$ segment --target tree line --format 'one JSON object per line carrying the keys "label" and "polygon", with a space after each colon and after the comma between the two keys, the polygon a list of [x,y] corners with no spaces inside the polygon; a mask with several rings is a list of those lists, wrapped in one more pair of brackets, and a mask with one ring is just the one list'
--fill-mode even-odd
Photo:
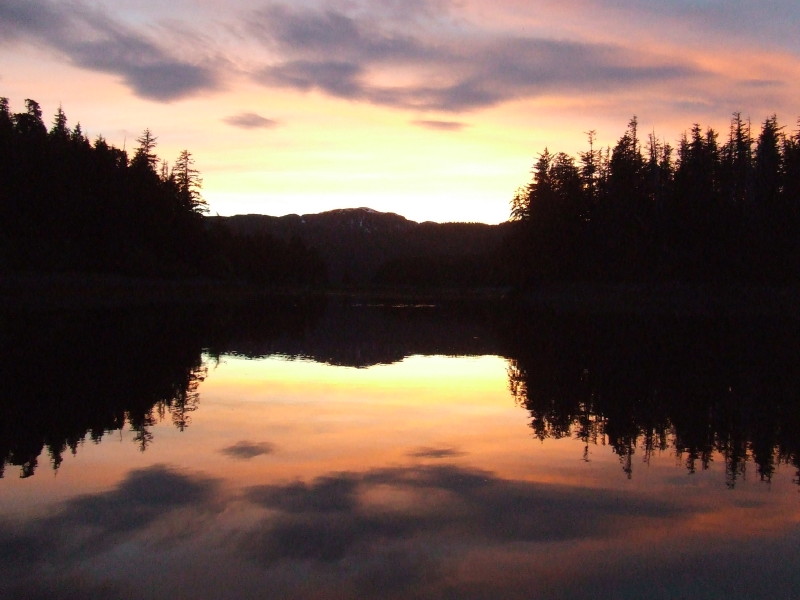
{"label": "tree line", "polygon": [[694,124],[675,147],[651,134],[643,142],[635,116],[613,148],[595,149],[595,131],[588,132],[589,149],[574,157],[562,152],[551,153],[546,147],[532,167],[532,180],[516,192],[511,202],[511,220],[517,223],[510,243],[515,280],[530,283],[550,280],[762,282],[797,282],[800,252],[800,131],[788,134],[774,115],[764,120],[756,138],[751,125],[740,113],[733,113],[725,140],[717,131]]}
{"label": "tree line", "polygon": [[44,123],[41,106],[34,100],[25,99],[25,111],[12,113],[7,97],[0,101],[0,272],[84,272],[166,277],[211,277],[269,284],[288,284],[322,280],[324,276],[321,258],[298,241],[285,242],[265,236],[236,236],[219,224],[210,225],[203,216],[208,207],[201,194],[202,180],[189,150],[182,150],[172,165],[156,156],[157,137],[147,128],[138,139],[132,156],[98,136],[92,143],[78,124],[71,128],[61,106],[49,126]]}

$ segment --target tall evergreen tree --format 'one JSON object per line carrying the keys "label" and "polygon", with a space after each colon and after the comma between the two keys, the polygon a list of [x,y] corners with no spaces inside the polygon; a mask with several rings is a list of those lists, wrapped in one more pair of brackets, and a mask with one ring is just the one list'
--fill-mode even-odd
{"label": "tall evergreen tree", "polygon": [[731,118],[728,141],[721,150],[721,192],[723,201],[730,205],[739,207],[752,201],[752,182],[753,142],[749,123],[745,122],[740,113],[736,111]]}
{"label": "tall evergreen tree", "polygon": [[202,185],[202,180],[197,169],[194,168],[194,160],[190,152],[184,149],[179,155],[173,167],[171,174],[174,178],[177,186],[178,198],[183,209],[192,212],[203,213],[207,211],[207,205],[200,192]]}
{"label": "tall evergreen tree", "polygon": [[155,149],[157,145],[157,139],[152,133],[148,127],[137,140],[138,146],[131,161],[131,167],[138,170],[149,171],[156,175],[156,169],[158,162],[158,158],[155,153]]}
{"label": "tall evergreen tree", "polygon": [[765,203],[772,206],[778,201],[782,186],[783,172],[783,157],[781,151],[783,146],[782,129],[778,124],[776,115],[772,115],[763,122],[761,131],[756,144],[754,169],[755,199],[760,204]]}
{"label": "tall evergreen tree", "polygon": [[53,121],[53,123],[49,133],[51,137],[57,140],[66,141],[70,136],[70,132],[67,126],[67,117],[63,110],[62,106],[59,106]]}
{"label": "tall evergreen tree", "polygon": [[594,145],[596,137],[596,130],[591,130],[586,133],[589,146],[589,150],[579,153],[580,165],[580,175],[585,195],[586,205],[593,208],[598,200],[600,183],[599,184],[601,155],[599,150],[595,150]]}
{"label": "tall evergreen tree", "polygon": [[800,211],[800,120],[798,120],[797,129],[794,134],[785,137],[783,151],[784,166],[783,195],[785,205],[795,212]]}
{"label": "tall evergreen tree", "polygon": [[42,110],[39,104],[35,101],[27,98],[25,101],[26,108],[25,112],[16,114],[14,120],[17,130],[22,136],[31,137],[40,137],[45,135],[47,131],[42,118]]}

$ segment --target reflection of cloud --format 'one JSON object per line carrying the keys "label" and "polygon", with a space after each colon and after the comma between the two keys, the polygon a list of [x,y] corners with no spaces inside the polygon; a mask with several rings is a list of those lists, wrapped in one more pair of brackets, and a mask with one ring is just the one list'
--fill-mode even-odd
{"label": "reflection of cloud", "polygon": [[[612,491],[583,489],[499,478],[487,472],[446,465],[431,467],[394,468],[326,476],[312,482],[252,487],[245,497],[270,511],[270,515],[243,537],[239,546],[244,555],[269,568],[286,570],[289,564],[315,565],[316,572],[324,573],[333,569],[357,589],[356,597],[382,590],[431,597],[425,590],[434,590],[456,572],[464,554],[525,542],[541,544],[624,536],[628,530],[648,520],[672,520],[678,517],[678,508],[668,503],[631,494],[621,495]],[[493,596],[504,596],[502,588],[494,588]]]}
{"label": "reflection of cloud", "polygon": [[[252,501],[279,513],[264,522],[264,529],[253,533],[245,547],[249,554],[269,564],[284,559],[307,559],[330,562],[379,546],[382,540],[456,535],[486,541],[550,541],[598,537],[623,532],[627,515],[634,514],[643,519],[673,518],[677,510],[669,504],[632,495],[621,499],[616,493],[500,479],[489,473],[446,465],[379,470],[358,474],[348,473],[321,478],[310,484],[294,483],[283,486],[264,486],[251,489],[246,497]],[[373,489],[389,489],[413,498],[413,510],[389,505],[377,508],[364,500]]]}
{"label": "reflection of cloud", "polygon": [[264,117],[256,113],[246,112],[227,117],[223,119],[224,122],[232,126],[244,129],[264,129],[273,128],[279,125],[278,121]]}
{"label": "reflection of cloud", "polygon": [[[159,549],[159,539],[165,548],[176,543],[183,537],[197,534],[204,521],[196,517],[198,512],[216,511],[218,481],[201,476],[187,474],[162,466],[157,465],[145,469],[133,471],[115,488],[105,492],[85,495],[69,500],[48,516],[38,521],[15,523],[0,521],[0,579],[7,587],[0,583],[0,597],[36,598],[36,589],[41,589],[42,597],[70,597],[121,598],[117,583],[105,575],[93,584],[80,567],[89,559],[126,547],[125,554],[137,555],[137,547],[144,542],[139,536],[147,532],[147,556]],[[184,511],[190,511],[193,517],[183,522],[178,516]],[[8,595],[4,595],[4,590],[14,590]]]}
{"label": "reflection of cloud", "polygon": [[[0,536],[11,540],[15,555],[29,560],[42,559],[60,549],[51,542],[58,540],[74,550],[76,541],[81,539],[85,550],[96,550],[107,542],[110,536],[134,533],[182,508],[206,507],[210,504],[217,486],[214,480],[180,473],[159,465],[133,472],[114,489],[98,494],[80,496],[68,501],[52,515],[22,530],[6,529],[5,534]],[[8,558],[0,553],[0,558]]]}
{"label": "reflection of cloud", "polygon": [[222,449],[220,452],[234,458],[245,460],[274,452],[274,447],[271,443],[263,442],[259,443],[246,441],[240,441],[233,445]]}
{"label": "reflection of cloud", "polygon": [[408,453],[408,456],[418,458],[433,458],[435,459],[450,458],[464,455],[465,453],[450,447],[437,448],[429,447],[421,447]]}
{"label": "reflection of cloud", "polygon": [[77,2],[64,3],[45,0],[10,0],[0,3],[0,33],[5,38],[23,37],[61,52],[76,65],[92,70],[119,75],[140,96],[156,100],[173,100],[203,90],[217,88],[217,77],[212,69],[174,57],[141,34],[118,22],[102,11]]}
{"label": "reflection of cloud", "polygon": [[416,120],[411,122],[412,124],[425,128],[444,131],[459,131],[467,125],[462,122],[453,121],[431,120]]}
{"label": "reflection of cloud", "polygon": [[[335,473],[307,482],[257,486],[224,498],[216,481],[158,466],[133,472],[113,490],[71,500],[38,523],[0,522],[0,597],[73,597],[116,598],[137,594],[157,598],[174,597],[182,582],[191,581],[194,598],[329,597],[332,589],[342,598],[526,598],[577,597],[585,595],[637,598],[656,588],[666,597],[790,597],[798,582],[796,552],[798,532],[790,528],[762,529],[751,540],[741,531],[733,544],[729,538],[739,526],[720,523],[718,535],[696,527],[701,507],[697,502],[640,495],[629,489],[590,489],[502,478],[492,473],[448,464]],[[753,515],[760,515],[765,508],[752,506]],[[196,518],[206,512],[214,519]]]}
{"label": "reflection of cloud", "polygon": [[163,466],[156,465],[147,469],[132,472],[113,490],[102,494],[82,496],[68,502],[60,513],[52,519],[53,523],[83,525],[99,528],[104,534],[128,531],[142,528],[173,510],[188,506],[202,505],[209,500],[216,485],[213,480],[182,474]]}

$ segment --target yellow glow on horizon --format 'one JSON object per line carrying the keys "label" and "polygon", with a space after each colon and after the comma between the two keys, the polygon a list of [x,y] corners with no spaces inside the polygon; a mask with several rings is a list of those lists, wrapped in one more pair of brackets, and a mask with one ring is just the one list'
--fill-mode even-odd
{"label": "yellow glow on horizon", "polygon": [[[635,23],[618,23],[619,11],[604,13],[581,3],[590,23],[563,18],[575,6],[548,2],[533,14],[524,3],[509,1],[488,11],[484,5],[467,1],[460,9],[465,19],[484,24],[494,34],[550,37],[546,31],[555,19],[560,19],[562,39],[616,45],[623,30],[628,48],[637,47],[640,64],[647,57],[698,68],[697,77],[688,76],[678,85],[655,81],[644,86],[582,92],[534,90],[530,95],[463,112],[429,111],[336,98],[322,92],[265,87],[246,74],[277,58],[258,41],[215,28],[215,34],[240,51],[232,53],[219,88],[163,103],[135,96],[120,76],[78,68],[53,52],[27,44],[17,52],[4,75],[2,95],[9,97],[14,110],[22,110],[24,98],[30,97],[42,103],[47,124],[61,102],[72,126],[79,121],[92,139],[101,134],[111,143],[132,151],[142,130],[149,127],[158,139],[157,155],[171,164],[183,148],[191,151],[204,181],[203,193],[212,214],[302,214],[360,205],[400,214],[413,220],[502,222],[508,218],[508,203],[517,187],[529,181],[531,163],[544,147],[574,155],[586,149],[586,130],[597,130],[599,147],[613,146],[624,131],[628,118],[637,113],[643,135],[652,132],[672,145],[696,121],[725,133],[729,110],[741,110],[757,123],[774,112],[790,127],[796,117],[785,105],[773,106],[800,77],[800,68],[792,51],[728,44],[727,38],[700,39],[678,32],[657,39]],[[374,85],[402,88],[404,83],[426,81],[435,65],[401,64],[391,70],[371,69],[363,76]],[[278,123],[272,128],[240,129],[224,122],[225,118],[251,112]],[[780,94],[773,88],[746,87],[748,80],[771,79],[780,83]],[[461,124],[461,129],[424,128],[425,121]],[[709,100],[708,81],[720,85],[720,91]],[[457,25],[441,35],[459,36]]]}
{"label": "yellow glow on horizon", "polygon": [[[319,212],[336,208],[366,206],[386,212],[395,212],[413,220],[502,222],[508,218],[508,202],[517,184],[517,165],[513,151],[500,139],[495,141],[482,129],[467,124],[462,131],[428,130],[413,124],[407,115],[379,121],[374,109],[361,116],[350,114],[350,106],[344,108],[345,119],[332,118],[324,127],[302,121],[286,123],[273,129],[246,133],[262,143],[258,152],[251,145],[235,147],[224,141],[217,156],[201,158],[213,167],[204,171],[204,193],[212,211],[227,215],[241,213],[281,214]],[[350,118],[364,119],[357,126]]]}

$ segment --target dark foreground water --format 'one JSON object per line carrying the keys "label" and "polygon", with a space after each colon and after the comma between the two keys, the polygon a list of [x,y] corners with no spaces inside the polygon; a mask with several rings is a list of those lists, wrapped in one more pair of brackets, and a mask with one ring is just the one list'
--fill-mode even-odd
{"label": "dark foreground water", "polygon": [[794,598],[800,586],[800,380],[796,321],[705,320],[518,315],[475,307],[457,310],[429,307],[283,305],[184,310],[9,313],[0,316],[0,466],[0,598],[493,598]]}

